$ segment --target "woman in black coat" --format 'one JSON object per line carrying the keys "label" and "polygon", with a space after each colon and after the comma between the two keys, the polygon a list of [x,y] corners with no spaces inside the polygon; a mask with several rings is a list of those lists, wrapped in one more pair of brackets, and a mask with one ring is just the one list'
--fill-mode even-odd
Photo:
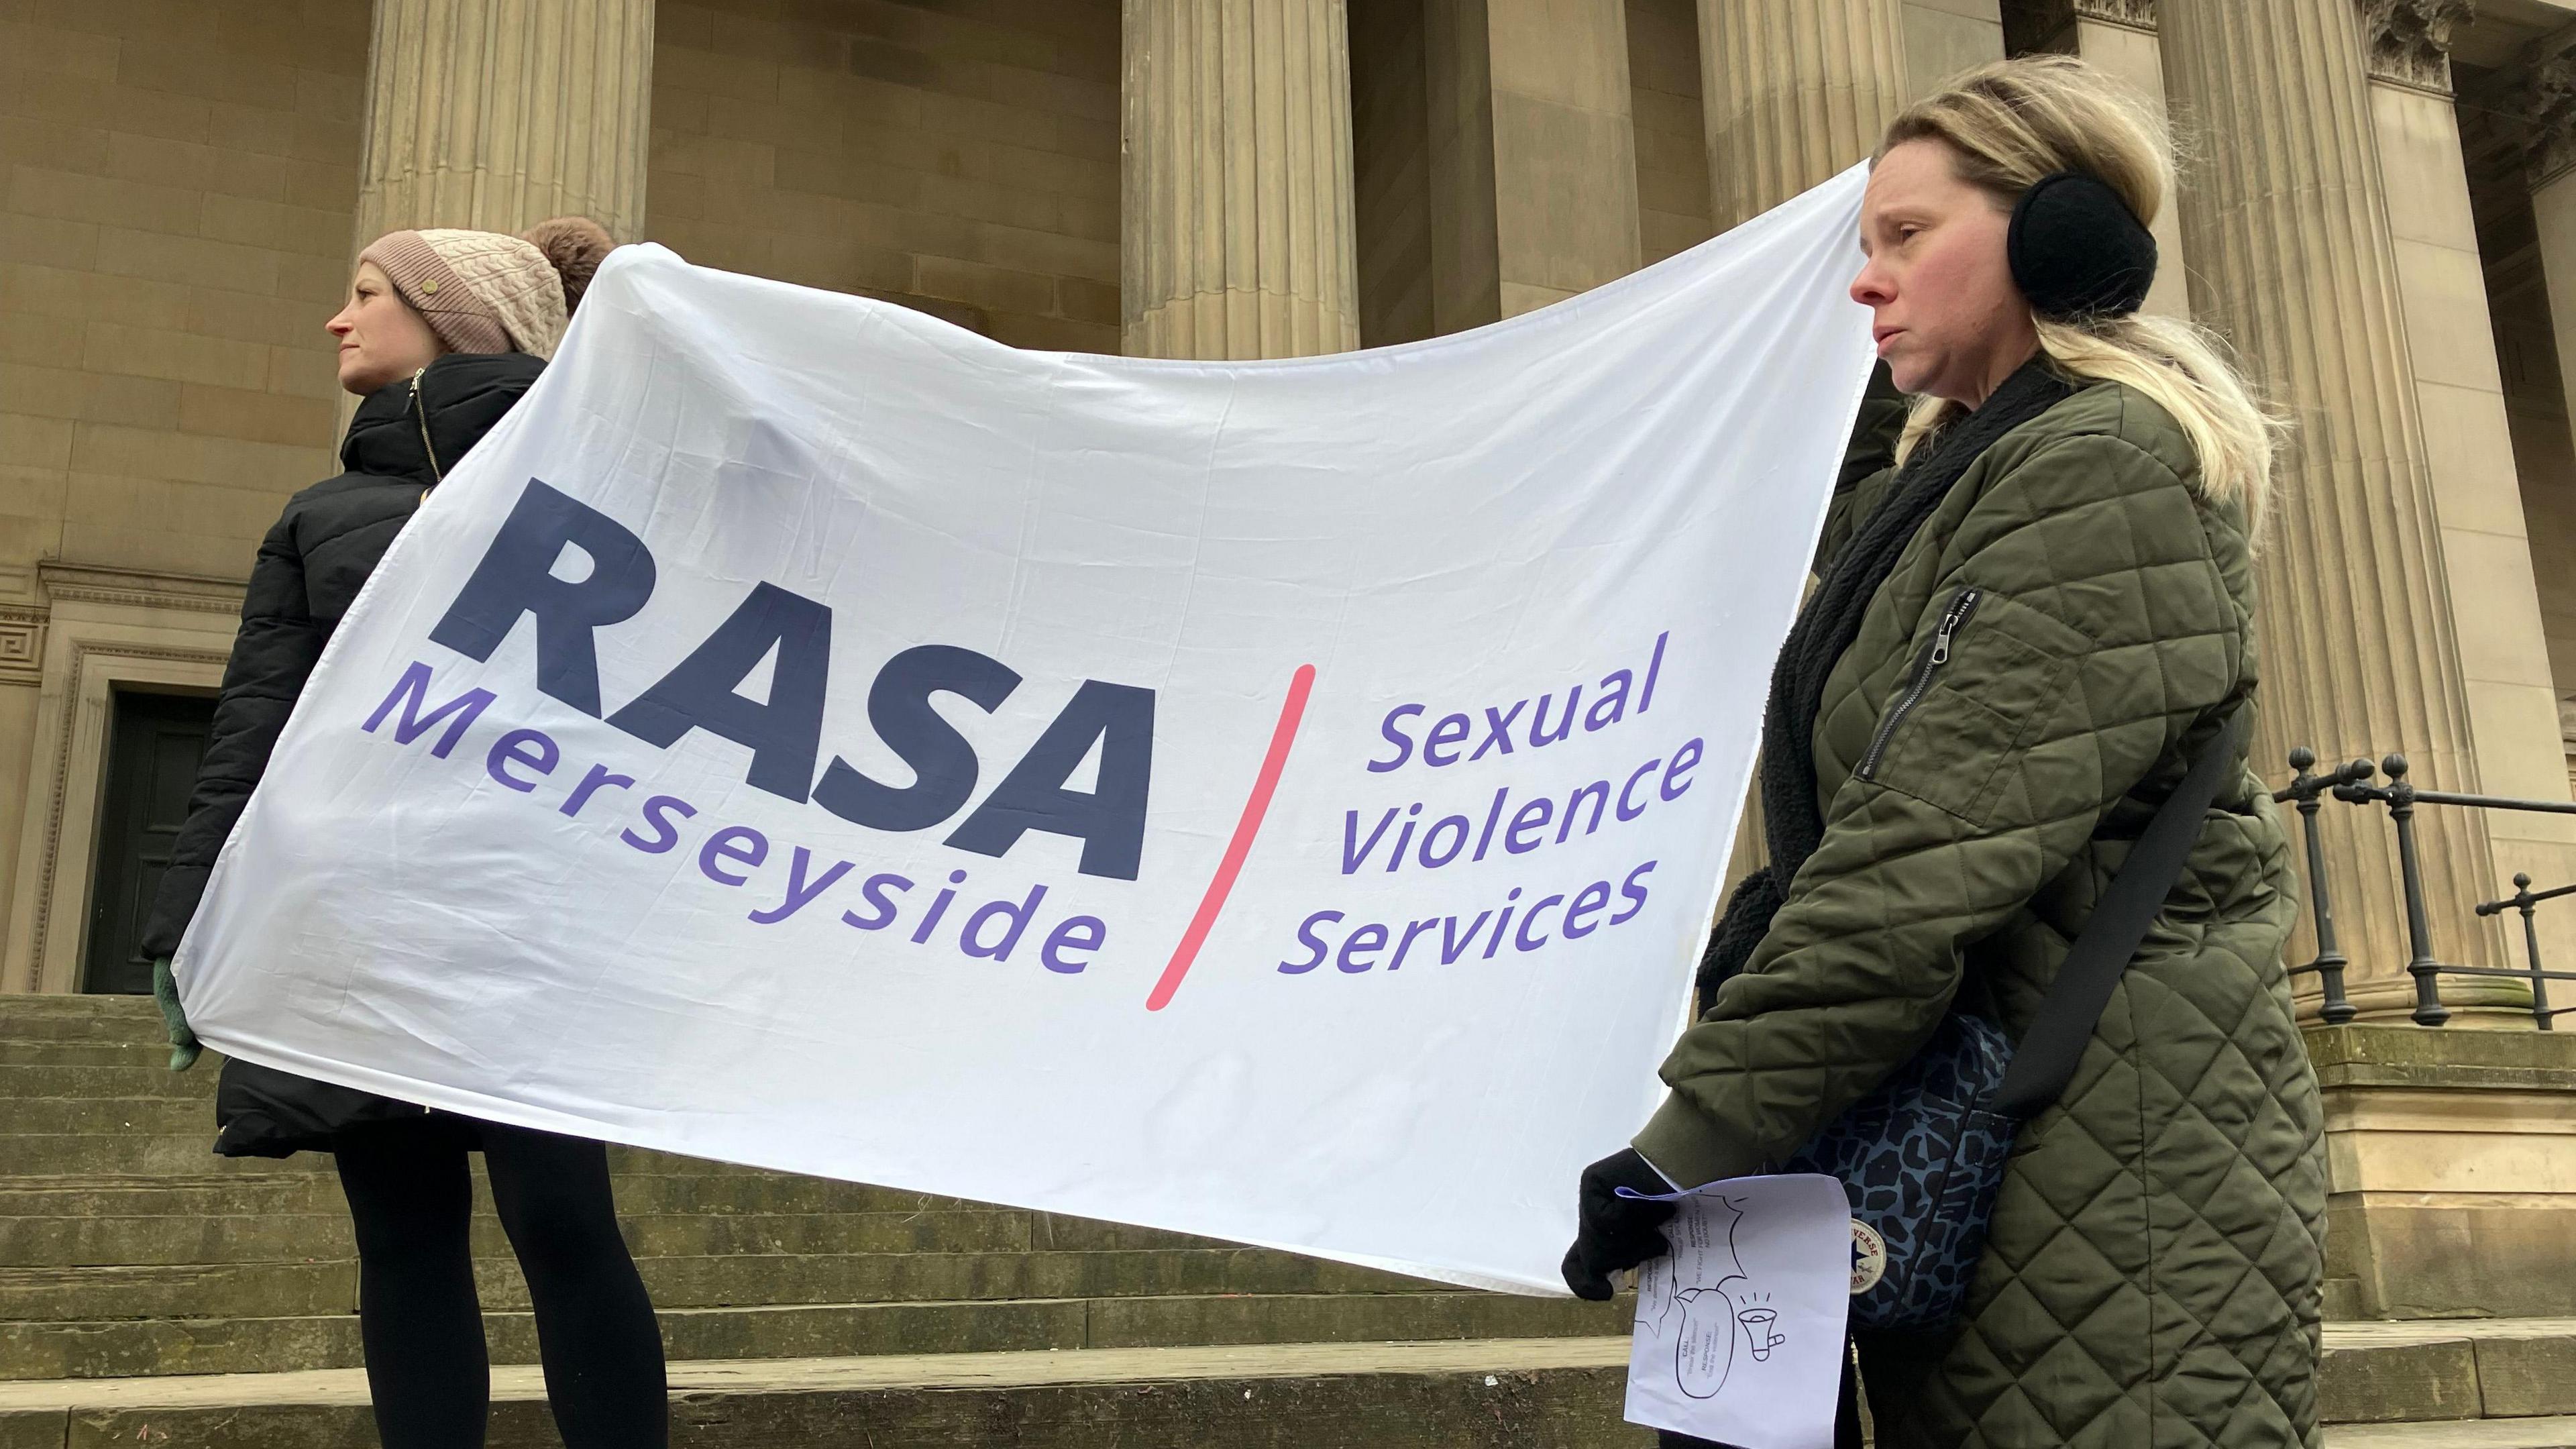
{"label": "woman in black coat", "polygon": [[[282,1157],[304,1149],[333,1152],[353,1216],[359,1253],[361,1334],[380,1438],[387,1449],[454,1449],[483,1443],[489,1396],[488,1360],[471,1261],[469,1151],[484,1152],[497,1210],[528,1282],[552,1410],[569,1449],[648,1449],[667,1443],[666,1368],[654,1311],[617,1226],[604,1144],[448,1114],[233,1059],[218,1084],[218,1154]],[[346,306],[327,325],[339,344],[339,383],[363,398],[340,450],[345,472],[294,495],[259,549],[192,802],[142,939],[171,1030],[174,1068],[184,1069],[198,1054],[168,968],[216,860],[328,638],[405,522],[457,461],[515,404],[542,370],[610,239],[593,222],[563,218],[518,237],[461,230],[395,231],[363,252]]]}

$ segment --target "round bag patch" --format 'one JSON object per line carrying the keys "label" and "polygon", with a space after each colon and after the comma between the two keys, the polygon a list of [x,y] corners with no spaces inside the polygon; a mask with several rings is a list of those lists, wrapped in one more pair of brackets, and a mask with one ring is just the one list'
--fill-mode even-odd
{"label": "round bag patch", "polygon": [[1881,1234],[1856,1217],[1851,1223],[1853,1251],[1850,1292],[1855,1295],[1866,1292],[1880,1282],[1886,1270],[1886,1249]]}

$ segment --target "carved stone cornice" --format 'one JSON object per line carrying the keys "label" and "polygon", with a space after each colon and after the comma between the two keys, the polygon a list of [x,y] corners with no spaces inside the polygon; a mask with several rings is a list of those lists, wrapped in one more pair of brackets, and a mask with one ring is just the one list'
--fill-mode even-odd
{"label": "carved stone cornice", "polygon": [[2451,93],[2449,58],[2453,28],[2475,19],[2474,0],[2360,0],[2366,63],[2372,79],[2446,96]]}
{"label": "carved stone cornice", "polygon": [[2156,0],[2005,0],[2002,6],[2007,34],[2027,37],[2028,44],[2055,44],[2079,20],[2115,25],[2153,34],[2157,26]]}
{"label": "carved stone cornice", "polygon": [[2526,124],[2525,159],[2529,183],[2534,189],[2576,168],[2576,50],[2565,50],[2532,59],[2520,78],[2502,96],[2507,108]]}
{"label": "carved stone cornice", "polygon": [[243,585],[237,581],[200,576],[69,564],[47,561],[38,564],[39,591],[47,604],[73,601],[227,614],[237,613],[242,606]]}
{"label": "carved stone cornice", "polygon": [[43,609],[24,605],[0,604],[0,684],[30,686],[41,683],[43,634],[47,616]]}
{"label": "carved stone cornice", "polygon": [[2075,17],[2152,32],[2156,27],[2156,0],[2071,0],[2070,7]]}

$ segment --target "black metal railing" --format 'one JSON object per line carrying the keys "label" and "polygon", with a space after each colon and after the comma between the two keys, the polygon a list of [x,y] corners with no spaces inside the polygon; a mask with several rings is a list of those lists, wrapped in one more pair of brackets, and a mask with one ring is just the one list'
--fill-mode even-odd
{"label": "black metal railing", "polygon": [[[2515,876],[2516,895],[2476,906],[2480,918],[2516,909],[2523,916],[2527,965],[2519,968],[2444,964],[2434,954],[2414,814],[2422,806],[2576,815],[2576,803],[2418,789],[2408,777],[2409,765],[2403,754],[2389,754],[2378,764],[2359,758],[2323,775],[2315,774],[2316,753],[2302,746],[2288,754],[2294,780],[2273,795],[2276,802],[2295,805],[2302,818],[2310,907],[2319,951],[2307,965],[2290,968],[2291,976],[2314,974],[2320,978],[2321,1018],[2329,1024],[2348,1022],[2358,1014],[2346,993],[2345,972],[2349,963],[2338,947],[2319,818],[2325,797],[2351,804],[2384,806],[2395,837],[2416,1003],[2411,1016],[2419,1025],[2442,1026],[2451,1016],[2440,995],[2440,977],[2516,978],[2530,984],[2534,1020],[2541,1030],[2552,1030],[2554,1017],[2576,1008],[2549,1008],[2547,982],[2576,980],[2576,972],[2544,970],[2535,913],[2543,902],[2576,896],[2576,884],[2533,893],[2528,874]],[[2383,774],[2387,784],[2372,783]]]}

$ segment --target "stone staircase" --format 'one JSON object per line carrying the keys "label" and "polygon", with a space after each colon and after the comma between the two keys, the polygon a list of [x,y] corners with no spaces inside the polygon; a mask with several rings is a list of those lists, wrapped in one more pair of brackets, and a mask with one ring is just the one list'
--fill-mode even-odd
{"label": "stone staircase", "polygon": [[[662,1318],[685,1445],[901,1444],[1639,1444],[1619,1419],[1624,1309],[1469,1291],[1282,1254],[1122,1226],[613,1148],[623,1228]],[[326,1158],[239,1162],[209,1154],[217,1060],[168,1074],[150,1002],[129,998],[0,996],[0,1449],[129,1443],[277,1448],[372,1444],[361,1377],[351,1227]],[[478,1267],[495,1370],[494,1446],[551,1445],[524,1286],[479,1184]]]}
{"label": "stone staircase", "polygon": [[[1626,1349],[1624,1308],[1485,1294],[1178,1235],[622,1150],[613,1152],[626,1234],[661,1312],[683,1449],[859,1444],[875,1449],[974,1445],[1091,1446],[1646,1446],[1653,1438],[1619,1422]],[[0,1449],[148,1444],[185,1449],[355,1449],[373,1445],[356,1330],[353,1250],[344,1205],[323,1159],[238,1163],[207,1153],[217,1061],[167,1074],[150,1003],[130,998],[0,997]],[[2330,1449],[2576,1449],[2576,1320],[2330,1325],[2325,1383]],[[552,1445],[523,1285],[489,1213],[475,1224],[494,1370],[493,1449]]]}

